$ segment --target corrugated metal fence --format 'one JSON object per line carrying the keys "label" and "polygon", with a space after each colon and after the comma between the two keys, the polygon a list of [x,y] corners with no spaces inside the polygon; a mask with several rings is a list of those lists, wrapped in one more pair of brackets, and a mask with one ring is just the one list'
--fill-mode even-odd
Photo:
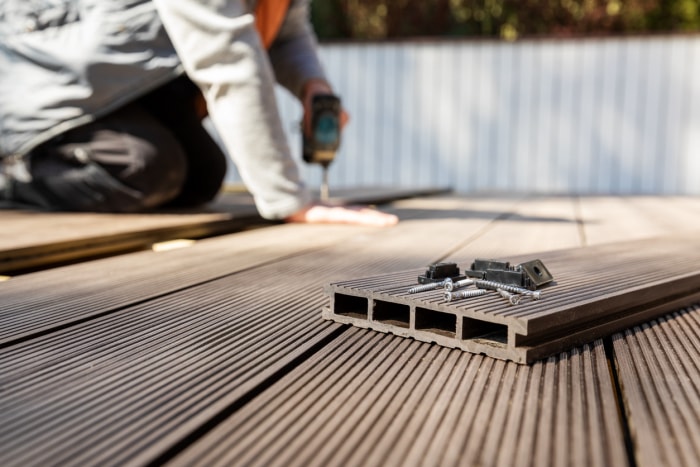
{"label": "corrugated metal fence", "polygon": [[[484,41],[414,42],[375,44],[333,44],[321,46],[322,61],[353,119],[344,134],[343,147],[330,172],[331,186],[390,185],[413,187],[448,185],[460,193],[499,192],[641,194],[700,194],[700,35],[664,37],[526,41],[511,43]],[[298,157],[300,107],[283,91],[279,92],[280,106],[293,149]],[[320,181],[320,168],[302,166],[302,172],[312,187]]]}

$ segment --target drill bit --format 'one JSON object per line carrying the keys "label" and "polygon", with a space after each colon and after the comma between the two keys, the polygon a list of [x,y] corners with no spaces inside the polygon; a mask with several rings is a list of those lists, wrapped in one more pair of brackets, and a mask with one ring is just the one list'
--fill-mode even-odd
{"label": "drill bit", "polygon": [[323,176],[321,185],[320,190],[320,198],[321,202],[327,203],[329,200],[328,174],[328,166],[324,164],[323,169]]}

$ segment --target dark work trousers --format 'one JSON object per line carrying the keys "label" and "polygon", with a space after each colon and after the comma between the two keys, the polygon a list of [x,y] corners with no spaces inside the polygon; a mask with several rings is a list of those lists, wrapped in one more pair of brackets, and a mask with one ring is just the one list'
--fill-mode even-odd
{"label": "dark work trousers", "polygon": [[72,130],[36,148],[28,159],[28,168],[33,180],[27,183],[13,181],[12,201],[52,210],[113,212],[139,212],[161,207],[190,207],[203,204],[213,199],[220,190],[226,171],[226,156],[203,127],[195,109],[196,88],[187,78],[179,78],[132,103],[94,122]]}

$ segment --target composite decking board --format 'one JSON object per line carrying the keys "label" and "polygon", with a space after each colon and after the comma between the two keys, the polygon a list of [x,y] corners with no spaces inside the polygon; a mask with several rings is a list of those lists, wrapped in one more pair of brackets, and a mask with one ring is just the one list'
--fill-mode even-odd
{"label": "composite decking board", "polygon": [[584,245],[589,246],[620,241],[637,240],[683,232],[696,231],[700,230],[700,197],[686,196],[661,197],[645,196],[613,197],[607,196],[581,196],[576,199],[578,215],[580,222]]}
{"label": "composite decking board", "polygon": [[[218,213],[208,212],[186,214],[182,213],[114,214],[54,212],[6,211],[0,210],[0,218],[4,227],[0,240],[0,251],[4,255],[10,252],[59,243],[75,245],[95,237],[110,236],[135,232],[148,232],[154,229],[167,228],[227,220],[237,214],[222,212]],[[250,208],[246,208],[240,215],[251,213]]]}
{"label": "composite decking board", "polygon": [[627,461],[605,354],[601,340],[530,366],[524,366],[427,344],[353,328],[313,356],[172,460],[171,465],[510,465],[570,465],[593,466],[626,465]]}
{"label": "composite decking board", "polygon": [[[436,213],[426,210],[411,213],[410,219],[381,233],[375,228],[314,225],[284,225],[200,241],[188,248],[158,253],[147,251],[53,269],[16,277],[0,284],[0,345],[98,315],[141,301],[189,287],[199,283],[302,252],[335,244],[357,245],[371,242],[375,233],[382,239],[404,237],[404,232],[423,231],[415,237],[409,235],[403,251],[397,252],[394,258],[394,271],[426,264],[457,247],[464,238],[481,229],[499,215],[499,208],[510,206],[511,201],[471,200],[446,198],[431,201],[438,207],[445,206],[469,213],[480,212],[479,217],[442,217],[443,210]],[[439,230],[444,225],[446,238],[435,244],[433,229]],[[436,252],[436,258],[422,255],[420,249]],[[401,202],[400,206],[412,206],[412,200]],[[427,222],[432,215],[438,217]],[[415,200],[420,205],[423,201]]]}
{"label": "composite decking board", "polygon": [[[83,454],[91,462],[108,461],[113,463],[134,450],[144,457],[145,442],[162,441],[164,427],[174,432],[203,419],[208,412],[223,408],[219,399],[240,397],[240,387],[252,387],[262,379],[256,374],[283,365],[288,354],[298,353],[329,329],[310,318],[308,310],[314,306],[312,287],[307,287],[293,294],[287,293],[286,317],[277,317],[276,298],[262,298],[256,282],[243,291],[239,280],[229,285],[221,281],[207,286],[187,304],[182,297],[168,297],[103,320],[79,326],[52,336],[43,341],[19,346],[3,355],[3,385],[7,391],[2,410],[3,464],[42,463],[47,457],[80,465]],[[122,454],[110,453],[111,448],[123,450]],[[65,447],[66,443],[76,446],[73,451]],[[225,289],[238,291],[227,296]],[[271,287],[268,292],[285,292]]]}
{"label": "composite decking board", "polygon": [[376,230],[369,228],[359,228],[352,230],[338,226],[307,226],[283,225],[251,232],[244,232],[225,237],[203,240],[188,248],[157,253],[151,251],[135,253],[18,276],[0,284],[0,345],[66,325],[159,296],[187,288],[191,286],[311,250],[325,247]]}
{"label": "composite decking board", "polygon": [[[223,192],[213,203],[199,210],[172,210],[143,214],[128,214],[49,212],[38,212],[15,210],[0,210],[0,221],[4,227],[0,233],[0,273],[52,265],[58,263],[147,248],[154,243],[175,238],[198,238],[230,232],[255,224],[266,222],[258,215],[251,196],[245,192]],[[402,198],[443,193],[450,190],[443,188],[425,188],[421,189],[369,187],[365,189],[347,189],[337,190],[337,196],[331,200],[337,204],[372,203],[383,203]]]}
{"label": "composite decking board", "polygon": [[[131,348],[138,353],[121,357],[125,362],[113,361],[113,357],[106,357],[110,372],[100,376],[100,371],[82,371],[84,378],[60,375],[48,392],[40,389],[36,396],[41,399],[18,401],[23,411],[4,409],[2,465],[41,465],[50,461],[75,465],[134,462],[142,463],[156,456],[245,394],[328,334],[329,328],[307,324],[306,329],[291,329],[277,325],[278,338],[272,338],[264,332],[246,334],[244,329],[222,327],[237,335],[227,348],[210,350],[211,356],[199,349],[208,349],[215,345],[210,334],[198,338],[186,329],[187,337],[177,340],[170,336],[171,348],[155,347],[158,359],[144,364],[139,359],[150,346],[140,349],[144,342],[131,342]],[[82,359],[82,365],[92,361],[89,357]],[[33,392],[37,385],[33,383],[29,389]],[[286,326],[296,324],[288,319]],[[104,351],[113,350],[108,345]],[[171,349],[178,345],[183,349]],[[221,325],[213,322],[212,327]]]}
{"label": "composite decking board", "polygon": [[581,240],[578,233],[579,228],[573,199],[569,197],[532,197],[519,203],[510,215],[491,225],[489,230],[482,233],[480,237],[474,239],[461,250],[454,253],[453,257],[457,260],[498,255],[503,258],[523,251],[523,245],[533,251],[551,250],[581,246]]}
{"label": "composite decking board", "polygon": [[[435,219],[403,223],[392,229],[365,229],[336,246],[316,250],[193,286],[184,293],[172,293],[0,349],[0,384],[5,390],[0,396],[0,462],[4,465],[39,464],[47,460],[59,463],[145,463],[154,459],[256,387],[336,329],[336,325],[322,322],[317,312],[325,298],[321,287],[325,279],[372,270],[380,273],[425,263],[455,247],[449,242],[431,243],[436,228],[458,241],[458,233],[480,228],[486,220]],[[408,256],[404,253],[414,244],[426,245]],[[298,226],[307,233],[315,231],[307,226]]]}
{"label": "composite decking board", "polygon": [[[581,211],[587,243],[593,245],[619,240],[634,240],[668,234],[667,230],[654,222],[654,220],[633,207],[628,198],[617,197],[613,198],[591,198],[581,197]],[[624,218],[624,222],[619,221]]]}
{"label": "composite decking board", "polygon": [[675,197],[639,196],[637,197],[630,197],[626,199],[633,209],[639,211],[641,216],[645,216],[659,228],[669,232],[674,232],[680,229],[686,230],[691,229],[700,229],[700,198],[696,197]]}
{"label": "composite decking board", "polygon": [[[534,254],[530,257],[515,258],[513,263],[536,258],[542,259],[554,277],[557,284],[543,289],[544,299],[537,301],[526,300],[521,305],[511,306],[494,292],[479,297],[447,303],[443,298],[444,291],[437,290],[410,295],[406,291],[416,282],[407,282],[402,289],[399,284],[408,275],[376,277],[370,283],[364,279],[332,283],[326,288],[331,305],[323,311],[324,318],[425,341],[524,363],[564,350],[569,346],[611,333],[700,300],[700,239],[697,233],[659,238]],[[489,328],[488,333],[499,331],[495,341],[486,334],[467,335],[469,325],[486,326],[489,322],[505,326],[499,330]],[[373,315],[379,310],[395,312],[396,308],[385,304],[398,304],[403,322],[399,325]],[[437,329],[418,322],[419,315],[428,315],[435,320],[443,315],[450,323],[436,323]],[[437,315],[423,310],[442,313]],[[351,298],[362,297],[362,301]]]}
{"label": "composite decking board", "polygon": [[230,206],[226,212],[125,214],[72,213],[44,213],[26,212],[22,217],[16,213],[12,215],[0,210],[0,218],[4,227],[0,242],[0,271],[4,272],[50,265],[66,261],[76,260],[121,252],[147,248],[154,243],[175,238],[197,238],[230,232],[262,221],[253,206]]}
{"label": "composite decking board", "polygon": [[[472,380],[465,379],[463,369],[475,364],[478,359],[482,363],[490,360],[480,356],[466,355],[460,352],[405,340],[377,333],[352,329],[342,335],[339,339],[349,336],[353,339],[360,335],[372,336],[382,342],[392,342],[396,346],[426,347],[430,349],[425,355],[431,360],[430,367],[420,366],[426,370],[422,373],[411,372],[411,376],[406,376],[402,373],[397,376],[408,383],[399,387],[398,392],[401,397],[397,399],[396,405],[391,403],[391,393],[385,394],[385,398],[378,402],[379,389],[392,382],[384,379],[381,386],[372,395],[374,399],[367,399],[361,392],[353,400],[361,402],[363,413],[370,411],[376,419],[386,407],[389,413],[401,413],[398,422],[382,421],[379,425],[387,428],[388,435],[378,434],[382,438],[377,438],[376,447],[366,446],[361,449],[361,454],[368,453],[373,458],[403,459],[407,450],[420,453],[427,452],[441,453],[454,443],[456,451],[460,445],[471,447],[463,449],[471,456],[481,449],[484,454],[479,454],[485,459],[495,459],[501,465],[511,462],[515,465],[534,465],[535,451],[537,460],[555,459],[560,460],[569,455],[572,459],[572,465],[576,465],[576,459],[584,459],[581,465],[592,464],[585,459],[613,459],[607,464],[616,465],[625,464],[623,445],[615,430],[616,419],[610,415],[616,411],[614,405],[610,406],[610,384],[604,377],[605,373],[599,367],[603,364],[597,360],[592,365],[590,357],[579,358],[574,355],[579,349],[581,355],[586,355],[592,347],[595,351],[597,347],[586,346],[566,354],[571,356],[567,361],[579,360],[577,369],[564,370],[560,361],[553,365],[553,359],[535,364],[531,367],[524,367],[504,362],[491,362],[487,372],[481,364],[472,369]],[[24,379],[24,392],[28,394],[33,372],[40,378],[45,389],[44,395],[56,394],[56,391],[68,392],[71,381],[63,381],[50,371],[59,371],[51,365],[51,358],[58,351],[67,352],[71,357],[59,357],[64,359],[71,358],[74,365],[73,375],[79,376],[82,369],[82,384],[89,385],[90,363],[84,360],[84,352],[97,352],[101,346],[94,343],[84,342],[83,334],[76,332],[72,334],[73,341],[67,349],[67,340],[62,340],[63,335],[80,327],[95,325],[95,322],[87,322],[4,349],[0,352],[18,349],[23,346],[27,350],[23,360],[18,360],[17,369],[22,362],[25,366],[25,373],[17,374]],[[445,231],[444,226],[440,221],[447,218],[460,218],[459,214],[472,219],[484,219],[486,223],[472,225],[468,222],[462,233],[468,238],[476,238],[475,232],[486,232],[490,227],[489,220],[499,216],[492,213],[481,212],[480,205],[476,204],[467,207],[454,209],[442,217],[438,216],[438,222],[430,226],[409,222],[403,228],[409,227],[425,231],[412,238],[412,242],[407,242],[397,246],[395,256],[381,264],[379,269],[374,271],[361,267],[342,270],[342,266],[336,265],[340,277],[345,278],[356,274],[359,278],[375,272],[402,270],[408,267],[424,266],[413,252],[423,253],[426,247],[431,251],[425,251],[426,255],[433,254],[431,260],[440,258],[447,252],[458,251],[453,244],[442,245],[434,250],[435,244],[442,241],[441,235],[451,239],[456,235],[457,229]],[[470,425],[471,429],[456,424],[462,420],[469,424],[472,414],[461,411],[459,417],[452,415],[452,407],[460,402],[459,396],[469,390],[475,377],[480,375],[486,379],[487,389],[491,374],[502,375],[503,390],[496,390],[496,396],[487,403],[480,403],[474,413],[489,414],[489,417],[481,417],[489,434],[476,433],[476,425]],[[363,346],[369,353],[363,362],[370,361],[363,368],[380,378],[384,370],[391,371],[398,352],[397,347],[380,346],[376,343]],[[337,427],[338,435],[333,435],[335,440],[347,433],[352,434],[352,442],[363,439],[362,443],[367,442],[360,431],[355,431],[350,424],[341,426],[342,420],[336,419],[331,423],[330,418],[313,418],[309,425],[314,435],[324,439],[334,433],[329,427]],[[121,373],[113,373],[113,379],[104,384],[118,384],[122,375],[133,380],[134,376],[127,368],[130,362],[126,352],[134,351],[138,343],[134,342],[126,346],[122,345],[122,359],[115,363],[108,357],[95,361],[99,365],[91,367],[96,371],[116,371],[119,364]],[[156,353],[165,348],[173,352],[177,352],[175,336],[170,342],[170,346],[164,345],[155,336],[160,335],[162,330],[151,323],[139,324],[137,332],[151,332],[148,343],[142,347],[142,352],[133,354],[142,359],[155,358]],[[463,440],[457,434],[449,440],[437,440],[438,446],[434,446],[432,434],[437,431],[448,434],[449,428],[441,428],[446,413],[458,430],[470,431]],[[128,430],[114,431],[105,435],[104,431],[91,432],[86,436],[96,436],[102,446],[110,446],[115,439],[118,449],[129,435]],[[213,404],[203,408],[209,417],[225,404],[235,400],[244,390],[234,384],[234,389],[224,395]],[[182,425],[179,434],[168,439],[159,438],[156,432],[158,449],[175,439],[182,439],[201,419],[187,421]],[[158,369],[156,363],[152,365],[150,377],[144,376],[141,382],[145,387],[152,385],[152,381],[158,381],[156,375],[174,371],[177,359],[173,358],[173,368]],[[558,435],[561,439],[574,436],[578,428],[584,431],[587,441],[565,445],[568,449],[557,449]],[[597,427],[601,426],[597,421],[600,417],[590,413],[601,409],[608,415],[603,425],[608,424],[606,429],[613,435],[608,436],[602,435]],[[423,208],[416,208],[414,203],[397,209],[403,214],[409,214],[407,218],[419,217]],[[357,250],[357,245],[362,243],[361,239],[354,239],[356,243],[350,242],[341,249],[331,253],[330,258],[334,257],[335,253],[342,254]],[[306,304],[311,302],[316,290],[308,291],[302,286],[300,292],[305,301],[302,313],[307,313]],[[285,295],[279,294],[276,304],[271,304],[269,310],[276,312],[285,309],[281,301]],[[274,450],[277,445],[285,460],[291,453],[291,449],[278,443],[274,445],[268,444]],[[153,420],[146,420],[138,429],[148,430],[144,443],[152,441],[149,424]],[[371,231],[363,231],[357,236],[366,237],[368,243],[375,239],[375,233]],[[437,368],[437,357],[446,355],[453,360]],[[520,245],[526,250],[514,252],[519,254],[539,250],[536,245]],[[102,458],[93,456],[93,451],[88,449],[86,456],[92,456],[87,463],[99,463]],[[335,341],[325,347],[320,357],[337,348]],[[80,446],[66,442],[67,446],[79,455],[83,452]],[[380,357],[389,360],[377,373],[376,366]],[[354,367],[345,363],[340,369],[339,374],[343,375]],[[264,377],[254,376],[247,379],[253,387]],[[389,446],[382,441],[387,438],[399,439],[395,446]],[[359,261],[354,254],[340,258],[346,262]],[[519,376],[523,368],[533,368],[528,377]],[[319,439],[313,438],[309,450],[315,450],[319,445]],[[400,237],[405,236],[408,230],[388,231]],[[308,329],[310,333],[318,331],[318,319]],[[569,385],[579,377],[586,387]],[[551,408],[547,402],[554,396],[558,397],[555,407]],[[97,334],[91,334],[97,339],[106,334],[99,328],[95,328]],[[514,396],[525,403],[512,406],[511,400]],[[303,369],[300,367],[289,375],[297,378]],[[317,411],[318,401],[310,400],[312,410]],[[256,407],[250,404],[262,399],[255,398],[247,405],[252,411]],[[335,406],[337,411],[348,409],[340,403]],[[119,336],[112,336],[114,346],[119,344]],[[275,393],[279,388],[278,383],[272,386],[269,390]],[[50,400],[57,408],[61,401],[55,398]],[[541,384],[532,391],[532,381],[537,381]],[[137,311],[149,304],[145,303],[132,308]],[[222,338],[235,337],[222,330]],[[30,347],[37,351],[36,358],[31,357]],[[378,243],[375,252],[381,254],[382,246]],[[218,375],[221,371],[212,371],[208,378]],[[377,258],[369,267],[381,263],[381,259]],[[293,271],[284,281],[288,281],[296,275]],[[457,395],[451,394],[452,388],[461,390]],[[40,305],[46,308],[50,307],[50,300]],[[346,381],[354,388],[354,377]],[[98,410],[91,405],[85,404],[96,414]],[[127,453],[128,456],[141,448],[136,447]],[[294,439],[292,447],[299,446],[299,440]],[[318,264],[323,264],[325,256],[320,256]],[[45,402],[38,396],[34,404]],[[352,405],[348,407],[351,414],[357,406]],[[586,368],[598,369],[591,375]],[[334,446],[322,447],[325,453]],[[389,450],[391,454],[382,453],[381,448]],[[267,270],[273,273],[278,272],[270,266]],[[541,414],[543,410],[549,419],[545,420]],[[435,400],[430,404],[420,403],[427,400]],[[384,237],[385,233],[380,233],[386,243],[389,236]],[[65,423],[70,427],[67,420],[59,420],[58,423]],[[400,367],[401,373],[409,370],[405,367]],[[186,377],[188,372],[184,369],[181,377]],[[107,320],[111,316],[104,316],[98,320]],[[342,382],[340,386],[336,385],[337,390],[343,390]],[[266,391],[259,397],[264,397],[271,392]],[[505,418],[507,422],[503,424],[497,422]],[[98,301],[94,301],[92,305],[101,306]],[[4,373],[5,366],[0,372],[0,379]],[[444,385],[442,381],[448,381],[452,385]],[[294,423],[286,417],[286,424]],[[168,400],[169,395],[164,393],[164,400]],[[167,339],[169,334],[163,333],[163,338]],[[143,362],[141,372],[148,362]],[[0,402],[5,395],[0,392]],[[592,405],[590,400],[600,400]],[[512,419],[521,423],[509,423]],[[35,290],[40,292],[40,287],[36,285]],[[479,447],[480,443],[482,439],[484,448]],[[192,390],[195,398],[198,391]],[[296,424],[294,429],[303,429]],[[514,445],[513,451],[506,448]],[[179,306],[186,306],[179,302],[175,302]],[[56,445],[51,445],[52,449],[58,449]],[[153,357],[146,349],[153,351]],[[157,300],[167,300],[167,296]],[[184,327],[182,333],[189,332]],[[424,362],[420,360],[414,367]],[[124,317],[123,309],[119,316]],[[420,386],[415,392],[412,388]],[[540,405],[543,400],[547,406]],[[187,410],[196,410],[190,406]],[[324,277],[322,282],[331,277]],[[278,334],[272,339],[279,339]],[[408,401],[405,406],[401,401]],[[2,297],[0,287],[0,304]],[[264,429],[258,433],[265,434]],[[150,458],[145,454],[143,459]],[[287,406],[293,408],[294,403]],[[250,373],[243,377],[249,378]],[[59,430],[55,425],[52,429]],[[138,312],[133,315],[138,318]],[[566,385],[560,381],[567,381]],[[171,405],[162,410],[167,410]],[[209,286],[205,284],[199,287]],[[562,379],[563,375],[569,375]]]}
{"label": "composite decking board", "polygon": [[700,370],[697,365],[700,360],[700,307],[694,306],[615,335],[613,339],[615,363],[637,462],[640,467],[663,466],[697,466],[700,462]]}
{"label": "composite decking board", "polygon": [[[348,464],[379,465],[627,465],[627,460],[613,390],[603,349],[600,340],[528,367],[365,330],[351,329],[302,364],[173,460],[172,465],[226,465],[250,460],[252,465],[323,465]],[[516,252],[521,254],[537,246],[522,243]]]}
{"label": "composite decking board", "polygon": [[145,235],[153,231],[202,226],[238,219],[259,219],[251,196],[246,193],[223,193],[213,203],[200,209],[166,210],[147,213],[118,213],[42,212],[26,210],[14,210],[0,209],[0,218],[4,227],[0,233],[0,259],[4,259],[6,255],[24,251],[43,248],[50,249],[56,244],[59,248],[64,245],[80,247],[81,243],[106,237],[141,233]]}

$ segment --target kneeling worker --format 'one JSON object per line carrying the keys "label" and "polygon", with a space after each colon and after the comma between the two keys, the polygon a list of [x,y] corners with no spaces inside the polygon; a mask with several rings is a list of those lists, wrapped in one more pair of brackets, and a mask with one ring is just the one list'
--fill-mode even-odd
{"label": "kneeling worker", "polygon": [[214,199],[221,187],[226,170],[226,156],[200,123],[208,114],[264,218],[301,222],[332,222],[383,226],[396,224],[397,217],[373,209],[336,207],[313,202],[298,173],[282,128],[274,93],[275,79],[301,100],[307,121],[314,95],[332,93],[317,56],[316,43],[308,17],[308,0],[81,0],[70,2],[0,0],[0,199],[55,210],[118,212],[138,212],[166,206],[183,207],[200,205]]}

